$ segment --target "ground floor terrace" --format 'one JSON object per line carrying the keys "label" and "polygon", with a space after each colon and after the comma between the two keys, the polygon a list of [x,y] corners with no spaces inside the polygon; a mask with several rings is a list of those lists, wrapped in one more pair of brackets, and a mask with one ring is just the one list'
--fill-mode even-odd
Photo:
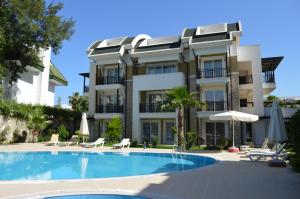
{"label": "ground floor terrace", "polygon": [[[125,135],[126,130],[123,124],[123,137],[127,137],[134,141],[136,141],[141,144],[145,142],[149,144],[153,143],[154,139],[159,144],[171,145],[176,144],[177,139],[177,135],[174,134],[177,126],[176,114],[170,115],[174,117],[158,117],[154,114],[150,114],[146,115],[143,115],[134,122],[135,127],[133,128],[132,135]],[[212,146],[213,145],[221,145],[225,139],[232,139],[232,123],[228,121],[213,121],[206,117],[199,117],[195,119],[194,124],[190,125],[190,129],[187,129],[188,123],[185,119],[185,132],[195,132],[197,137],[196,144],[202,145],[203,144]],[[257,122],[251,123],[239,122],[235,122],[235,142],[237,145],[244,144],[251,142],[256,146],[261,146],[268,133],[269,118],[262,118]],[[95,119],[93,122],[95,128],[91,128],[90,140],[94,140],[100,137],[105,137],[105,133],[109,122],[110,122],[111,118]],[[121,117],[124,125],[125,119]],[[160,115],[164,116],[163,113]]]}
{"label": "ground floor terrace", "polygon": [[[227,199],[241,198],[245,199],[249,198],[266,198],[279,199],[283,198],[298,199],[300,194],[300,174],[296,173],[290,168],[274,168],[268,167],[266,162],[250,162],[243,153],[237,153],[217,152],[211,151],[207,152],[199,151],[194,151],[193,153],[216,158],[221,161],[213,165],[202,168],[182,172],[159,174],[131,177],[125,177],[105,179],[48,181],[20,183],[20,182],[0,182],[0,198],[26,198],[34,196],[41,196],[62,193],[102,193],[137,194],[152,198],[193,199],[213,199],[218,198]],[[0,145],[0,152],[9,151],[76,151],[80,150],[95,151],[112,151],[110,147],[91,149],[87,149],[75,146],[65,147],[44,146],[43,144],[18,144],[16,145]],[[161,152],[171,153],[171,150],[130,148],[123,151]],[[113,150],[119,152],[121,150]]]}

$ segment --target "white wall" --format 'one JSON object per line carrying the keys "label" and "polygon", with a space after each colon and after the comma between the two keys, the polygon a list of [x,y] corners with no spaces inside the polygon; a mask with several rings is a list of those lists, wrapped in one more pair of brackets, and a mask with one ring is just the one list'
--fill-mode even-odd
{"label": "white wall", "polygon": [[256,114],[260,116],[264,116],[263,92],[263,87],[261,75],[262,71],[261,59],[260,46],[238,46],[237,51],[238,58],[238,62],[251,62],[252,69],[253,87],[253,94],[254,110],[254,114]]}
{"label": "white wall", "polygon": [[[141,124],[139,114],[140,95],[139,91],[156,90],[165,90],[172,89],[172,88],[185,85],[185,80],[184,75],[181,71],[176,73],[157,74],[153,75],[143,75],[133,76],[133,87],[132,108],[132,139],[141,142]],[[159,114],[161,113],[156,113]]]}
{"label": "white wall", "polygon": [[5,88],[7,95],[5,95],[5,99],[14,100],[19,103],[34,104],[39,104],[51,106],[54,106],[55,84],[49,82],[49,75],[50,63],[51,49],[47,50],[42,50],[39,55],[39,56],[42,61],[45,68],[42,72],[36,69],[29,67],[27,71],[20,75],[20,77],[17,82],[14,83],[13,86],[10,86],[6,83],[4,84],[6,88]]}

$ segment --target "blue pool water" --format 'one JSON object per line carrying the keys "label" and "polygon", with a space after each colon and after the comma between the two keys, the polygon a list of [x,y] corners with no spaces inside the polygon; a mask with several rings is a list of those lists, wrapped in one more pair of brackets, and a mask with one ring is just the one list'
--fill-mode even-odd
{"label": "blue pool water", "polygon": [[187,170],[201,167],[215,163],[217,161],[212,158],[192,155],[176,154],[150,153],[139,153],[135,152],[129,153],[118,153],[106,152],[102,153],[82,152],[0,152],[0,180],[50,180],[73,179],[103,178],[142,175],[166,172],[173,172]]}
{"label": "blue pool water", "polygon": [[75,195],[59,196],[47,197],[43,199],[147,199],[147,198],[135,196],[118,195],[102,194],[85,194],[83,195]]}

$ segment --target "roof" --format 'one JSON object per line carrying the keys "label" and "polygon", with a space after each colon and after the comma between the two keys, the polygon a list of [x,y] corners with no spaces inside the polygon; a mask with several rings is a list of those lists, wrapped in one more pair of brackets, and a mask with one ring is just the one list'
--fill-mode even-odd
{"label": "roof", "polygon": [[162,37],[145,40],[141,43],[138,46],[135,50],[135,52],[139,52],[152,51],[158,50],[171,49],[180,48],[181,41],[180,37],[176,36],[171,36],[169,37]]}
{"label": "roof", "polygon": [[66,86],[68,85],[68,81],[66,79],[56,66],[51,62],[50,65],[49,75],[49,79],[53,79],[53,80],[57,81]]}
{"label": "roof", "polygon": [[[89,49],[89,50],[93,51],[89,54],[91,55],[95,55],[112,53],[116,53],[120,50],[122,45],[132,44],[130,43],[133,41],[134,37],[118,37],[120,38],[109,39],[95,42]],[[100,48],[99,46],[100,44]]]}
{"label": "roof", "polygon": [[185,37],[192,37],[192,43],[207,42],[212,41],[216,41],[221,40],[230,39],[230,35],[229,33],[233,31],[240,31],[239,23],[230,23],[232,24],[227,24],[227,30],[225,33],[224,31],[209,33],[201,35],[196,35],[196,28],[192,29],[186,29],[185,33],[184,34]]}
{"label": "roof", "polygon": [[89,78],[89,73],[87,72],[85,73],[79,73],[79,75],[85,77]]}
{"label": "roof", "polygon": [[283,59],[285,57],[281,56],[277,56],[279,57],[271,57],[263,58],[261,59],[262,63],[262,72],[275,70],[280,63]]}
{"label": "roof", "polygon": [[41,60],[42,59],[37,58],[37,60],[33,60],[34,66],[31,66],[41,71],[45,70],[44,69],[44,66]]}
{"label": "roof", "polygon": [[[192,43],[210,42],[213,41],[229,40],[232,32],[241,31],[240,22],[235,22],[237,23],[227,23],[199,26],[195,28],[187,28],[183,31],[182,35],[163,37],[151,38],[144,38],[137,42],[134,46],[134,52],[143,52],[152,51],[173,49],[180,48],[181,44],[181,38],[190,38]],[[121,37],[96,41],[89,47],[88,51],[89,55],[99,55],[120,52],[122,45],[132,44],[136,37],[128,37],[124,36],[126,37]]]}

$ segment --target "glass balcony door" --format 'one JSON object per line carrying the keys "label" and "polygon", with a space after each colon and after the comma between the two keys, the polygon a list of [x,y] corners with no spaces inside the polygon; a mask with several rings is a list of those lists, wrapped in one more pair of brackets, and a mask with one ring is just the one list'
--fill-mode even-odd
{"label": "glass balcony door", "polygon": [[164,137],[165,141],[164,139],[164,144],[173,145],[174,143],[174,139],[175,141],[174,136],[175,138],[172,128],[175,127],[175,122],[171,121],[168,121],[164,123],[164,129],[165,127],[164,132],[165,133]]}
{"label": "glass balcony door", "polygon": [[159,123],[157,122],[143,122],[143,141],[149,143],[151,143],[153,138],[160,138],[158,137],[159,133]]}
{"label": "glass balcony door", "polygon": [[206,144],[209,145],[220,145],[225,136],[225,123],[223,122],[206,122]]}
{"label": "glass balcony door", "polygon": [[222,90],[209,90],[205,91],[205,100],[207,107],[206,109],[209,111],[218,111],[225,110],[225,92]]}

